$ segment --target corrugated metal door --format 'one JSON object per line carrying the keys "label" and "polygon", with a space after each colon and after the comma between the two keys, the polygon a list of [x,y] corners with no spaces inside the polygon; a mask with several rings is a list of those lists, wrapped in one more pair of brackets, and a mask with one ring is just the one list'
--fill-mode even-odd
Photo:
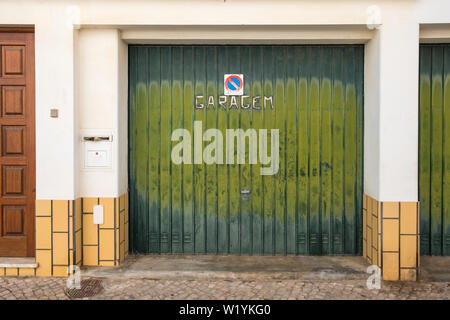
{"label": "corrugated metal door", "polygon": [[[130,238],[132,251],[142,253],[284,254],[361,254],[361,229],[363,173],[363,46],[129,46],[129,142]],[[259,156],[255,164],[250,164],[249,153],[250,146],[246,146],[245,163],[238,164],[174,163],[170,154],[179,141],[171,141],[172,133],[179,128],[185,129],[193,136],[188,142],[193,149],[195,122],[201,120],[203,133],[209,128],[216,128],[222,133],[225,147],[226,129],[253,129],[261,139],[261,129],[266,129],[270,138],[274,128],[279,130],[279,169],[275,175],[262,175]],[[233,104],[230,95],[225,105],[218,105],[224,94],[224,75],[236,73],[244,76],[244,99],[237,97],[237,106]],[[200,145],[205,149],[211,143],[200,139]],[[254,140],[252,147],[261,149],[261,145]],[[271,151],[271,138],[266,151]]]}
{"label": "corrugated metal door", "polygon": [[420,227],[421,253],[427,255],[450,255],[450,45],[420,45],[420,70],[419,125],[419,192],[421,223]]}

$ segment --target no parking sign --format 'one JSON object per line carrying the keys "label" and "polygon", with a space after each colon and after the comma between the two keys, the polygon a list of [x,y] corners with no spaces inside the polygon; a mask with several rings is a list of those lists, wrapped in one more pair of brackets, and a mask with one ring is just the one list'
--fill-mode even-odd
{"label": "no parking sign", "polygon": [[224,77],[224,94],[227,95],[243,95],[243,93],[244,79],[243,74],[225,74]]}

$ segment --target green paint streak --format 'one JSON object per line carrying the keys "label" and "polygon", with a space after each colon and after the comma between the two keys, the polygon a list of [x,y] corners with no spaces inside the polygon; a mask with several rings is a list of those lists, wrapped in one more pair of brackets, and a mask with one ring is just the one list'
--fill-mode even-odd
{"label": "green paint streak", "polygon": [[[215,253],[218,251],[217,244],[217,179],[217,165],[213,164],[214,165],[206,165],[206,206],[207,204],[206,213],[207,232],[206,236],[207,238],[206,245],[207,253]],[[207,95],[217,97],[217,55],[215,47],[208,47],[206,55],[207,63]],[[217,111],[210,108],[206,112],[206,126],[205,130],[212,128],[217,128]]]}
{"label": "green paint streak", "polygon": [[345,251],[348,252],[355,253],[356,243],[355,215],[357,214],[356,209],[355,197],[356,191],[355,185],[356,175],[356,124],[356,94],[354,84],[347,84],[346,92],[345,127],[345,135],[344,139],[345,149],[344,155],[345,171],[344,187],[345,207],[344,215],[345,213]]}
{"label": "green paint streak", "polygon": [[[206,172],[205,164],[194,164],[194,200],[195,216],[194,220],[195,240],[195,253],[206,253],[206,182],[205,178]],[[195,95],[206,95],[206,51],[205,47],[196,47],[194,51],[195,57],[194,56],[195,84]],[[206,109],[195,109],[194,116],[195,121],[201,121],[204,127],[206,124]],[[202,149],[205,144],[206,143],[202,143]],[[191,137],[195,140],[194,136]]]}
{"label": "green paint streak", "polygon": [[129,176],[130,200],[129,208],[131,213],[129,220],[129,247],[131,253],[136,251],[137,236],[138,234],[136,227],[136,219],[137,211],[135,207],[136,203],[136,181],[135,148],[136,144],[135,140],[136,136],[136,124],[135,120],[136,108],[136,93],[137,61],[136,47],[130,47],[129,52],[129,70],[130,74],[129,99],[129,114],[128,125],[129,129],[128,142],[128,160],[129,166],[128,170]]}
{"label": "green paint streak", "polygon": [[276,181],[275,204],[275,252],[278,254],[286,254],[286,123],[287,107],[285,103],[286,51],[285,46],[276,50],[275,61],[275,72],[276,76],[275,81],[275,87],[274,102],[275,108],[276,126],[275,128],[279,129],[279,141],[280,159],[279,170],[275,177]]}
{"label": "green paint streak", "polygon": [[[250,200],[252,195],[250,194],[250,199],[241,199],[240,203],[241,211],[241,227],[240,231],[241,235],[241,252],[251,253],[252,249],[252,213],[251,202]],[[246,141],[245,154],[245,164],[240,165],[240,190],[249,190],[251,193],[251,167],[249,163],[250,157],[249,153],[250,143]],[[250,54],[249,47],[241,47],[240,51],[241,61],[240,73],[247,75],[250,75]],[[242,108],[239,112],[240,116],[240,128],[246,131],[252,127],[251,120],[251,110]],[[244,81],[244,92],[251,92],[251,81]]]}
{"label": "green paint streak", "polygon": [[[229,169],[229,225],[230,242],[229,247],[230,253],[240,253],[240,243],[241,239],[240,224],[241,223],[240,216],[240,182],[239,165],[236,164],[237,160],[237,148],[234,149],[234,164],[228,165]],[[229,73],[240,73],[240,56],[239,47],[227,47],[227,55],[229,63]],[[228,128],[232,129],[236,129],[240,128],[239,117],[239,112],[234,110],[229,112],[228,119]]]}
{"label": "green paint streak", "polygon": [[320,162],[320,171],[321,191],[320,208],[322,247],[322,254],[327,254],[331,253],[330,238],[331,232],[330,228],[332,180],[332,136],[331,91],[331,83],[330,76],[331,72],[329,60],[324,58],[331,56],[328,48],[322,48],[321,55],[325,61],[322,65],[321,76],[320,101],[321,121],[320,126],[321,130],[320,147],[321,151]]}
{"label": "green paint streak", "polygon": [[[334,82],[333,95],[333,149],[332,156],[333,160],[332,164],[333,170],[333,174],[332,179],[333,183],[332,188],[333,192],[332,197],[332,206],[333,226],[332,230],[335,241],[333,250],[335,254],[340,254],[344,253],[343,240],[343,234],[344,228],[343,224],[344,210],[344,156],[344,132],[345,128],[344,123],[345,115],[344,107],[345,103],[344,96],[344,87],[341,80],[337,80]],[[343,66],[340,63],[338,71]],[[338,63],[339,59],[336,59],[334,62]]]}
{"label": "green paint streak", "polygon": [[[182,165],[178,165],[172,164],[171,169],[171,192],[172,196],[171,203],[172,216],[171,214],[172,224],[171,234],[172,252],[175,253],[182,253],[183,251],[182,243],[183,225],[183,218],[182,197],[183,193],[182,184]],[[183,127],[183,97],[182,86],[183,64],[183,56],[182,47],[174,47],[172,51],[172,82],[171,95],[172,129]]]}
{"label": "green paint streak", "polygon": [[310,251],[311,254],[321,254],[320,231],[320,125],[319,90],[319,79],[316,77],[312,77],[310,81],[309,103],[311,115],[310,116],[310,130],[309,134],[310,138],[310,148],[309,152],[310,158],[310,168],[309,173],[310,179],[309,206],[310,235],[309,233]]}
{"label": "green paint streak", "polygon": [[148,194],[149,200],[149,216],[150,220],[149,229],[149,251],[153,253],[160,253],[160,178],[159,171],[161,154],[160,147],[160,116],[161,112],[160,91],[160,49],[153,47],[149,49],[149,57],[151,73],[149,77],[149,112],[148,116],[149,128],[149,153],[148,165],[149,169],[148,178],[149,190]]}
{"label": "green paint streak", "polygon": [[297,48],[296,55],[299,67],[298,90],[297,89],[298,131],[297,138],[298,144],[297,155],[298,159],[297,178],[297,202],[298,200],[297,232],[298,254],[309,254],[309,221],[308,217],[309,207],[309,174],[308,170],[309,162],[309,123],[308,90],[308,83],[306,65],[306,50],[303,48]]}
{"label": "green paint streak", "polygon": [[171,168],[172,164],[171,159],[171,143],[172,121],[171,80],[172,68],[171,47],[161,47],[161,124],[160,146],[161,150],[160,161],[160,202],[161,206],[160,210],[161,220],[161,253],[172,253],[172,239],[171,235],[172,223],[172,208],[171,204],[172,194]]}
{"label": "green paint streak", "polygon": [[322,231],[322,238],[323,250],[329,253],[330,220],[331,210],[331,203],[332,169],[333,171],[332,162],[332,146],[331,142],[332,138],[331,127],[332,129],[331,114],[331,86],[329,78],[322,79],[321,97],[320,99],[321,109],[321,160],[320,164],[321,168],[321,209]]}
{"label": "green paint streak", "polygon": [[146,197],[147,178],[146,180],[147,168],[148,144],[147,121],[148,115],[147,117],[148,108],[147,101],[148,103],[147,86],[143,83],[139,83],[137,87],[137,104],[138,108],[136,112],[136,126],[138,129],[136,135],[136,157],[137,161],[136,166],[137,173],[136,182],[136,186],[137,192],[139,197],[144,198]]}
{"label": "green paint streak", "polygon": [[[224,254],[229,253],[229,219],[228,221],[229,213],[229,199],[228,166],[224,165],[217,165],[218,176],[217,180],[218,204],[218,249],[219,253]],[[227,73],[228,67],[227,52],[224,47],[217,47],[218,62],[217,83],[217,90],[219,95],[223,95],[224,88],[222,84],[223,80],[223,74]],[[228,116],[229,112],[221,108],[217,110],[218,123],[217,127],[222,133],[226,132],[228,125]]]}
{"label": "green paint streak", "polygon": [[[195,225],[194,218],[194,178],[193,174],[194,170],[194,165],[190,164],[183,164],[183,238],[183,251],[186,253],[195,253],[194,244]],[[193,125],[194,111],[192,105],[194,98],[194,51],[192,47],[183,47],[183,69],[184,85],[183,92],[184,96],[183,103],[183,128],[192,133],[193,131]],[[191,134],[191,150],[193,150],[193,138]]]}
{"label": "green paint streak", "polygon": [[[135,180],[136,188],[136,196],[135,201],[138,211],[145,212],[148,210],[148,199],[147,195],[148,185],[148,181],[147,177],[148,173],[148,129],[147,125],[148,113],[148,97],[147,76],[144,68],[137,69],[136,102],[136,142],[135,146],[136,166],[136,176]],[[149,219],[148,214],[136,216],[136,229],[139,234],[147,234]],[[144,241],[138,241],[136,248],[137,252],[148,252],[148,240],[146,235]],[[146,62],[148,55],[147,49],[142,49],[142,54],[138,56],[137,63],[146,65]]]}
{"label": "green paint streak", "polygon": [[443,125],[442,121],[443,113],[443,86],[442,79],[443,57],[443,49],[442,47],[433,49],[432,82],[431,105],[432,120],[431,161],[431,255],[442,255],[442,234],[441,230],[442,208],[442,166],[443,152],[442,148],[443,138]]}
{"label": "green paint streak", "polygon": [[362,255],[363,239],[362,232],[363,228],[362,215],[361,213],[363,209],[363,201],[362,197],[364,185],[363,181],[364,179],[363,169],[364,165],[363,163],[364,153],[363,143],[364,139],[364,126],[363,103],[363,97],[364,87],[363,83],[364,73],[364,51],[358,50],[354,50],[355,54],[355,77],[356,97],[357,101],[356,110],[357,114],[356,121],[357,132],[356,145],[357,150],[356,153],[357,162],[356,187],[356,209],[355,213],[356,227],[356,247],[355,254]]}
{"label": "green paint streak", "polygon": [[356,211],[355,195],[357,191],[355,181],[357,181],[356,169],[357,163],[357,136],[356,123],[357,119],[356,91],[354,80],[355,80],[355,65],[354,52],[353,48],[348,48],[345,57],[347,65],[345,77],[346,77],[345,100],[345,119],[344,123],[345,127],[344,140],[344,166],[345,170],[344,187],[344,204],[345,208],[344,212],[345,218],[345,239],[344,248],[345,252],[356,253],[356,221],[355,217],[358,213]]}
{"label": "green paint streak", "polygon": [[[275,189],[275,176],[263,176],[263,190],[264,194],[263,203],[263,222],[264,226],[263,231],[264,236],[263,249],[263,254],[274,254],[274,245],[275,241],[274,232],[274,221]],[[273,47],[263,47],[263,96],[273,96],[273,80],[274,74],[273,51],[274,51]],[[269,109],[263,110],[263,127],[270,132],[270,129],[275,128],[275,110]],[[267,147],[268,155],[272,152],[270,143],[268,143]]]}
{"label": "green paint streak", "polygon": [[[263,188],[263,178],[260,174],[261,166],[259,161],[257,161],[258,164],[251,166],[251,203],[252,225],[252,254],[262,254],[263,252],[264,235],[263,226],[263,199],[264,195]],[[262,91],[262,74],[263,70],[260,66],[262,62],[262,47],[252,47],[250,50],[253,63],[251,72],[249,72],[249,76],[252,80],[251,87],[251,96],[263,96]],[[251,111],[251,118],[252,128],[258,130],[263,128],[263,117],[264,111],[253,109]]]}
{"label": "green paint streak", "polygon": [[431,70],[431,47],[421,47],[420,56],[420,81],[419,104],[419,193],[420,209],[421,223],[420,227],[421,239],[421,254],[430,254],[430,194],[431,172],[431,91],[431,82],[430,78]]}
{"label": "green paint streak", "polygon": [[444,95],[443,99],[444,101],[443,118],[444,122],[443,137],[443,202],[442,221],[441,219],[443,236],[442,247],[442,254],[447,256],[450,255],[450,230],[450,62],[450,47],[446,46],[444,50],[444,76],[445,80],[444,85]]}
{"label": "green paint streak", "polygon": [[[288,254],[294,254],[297,252],[296,243],[296,210],[297,182],[297,174],[296,170],[297,160],[297,128],[296,83],[294,76],[295,69],[287,73],[291,76],[287,79],[286,94],[286,114],[287,112],[286,121],[286,231],[287,235],[286,246],[286,250]],[[291,54],[288,58],[288,65],[294,65],[293,57]]]}

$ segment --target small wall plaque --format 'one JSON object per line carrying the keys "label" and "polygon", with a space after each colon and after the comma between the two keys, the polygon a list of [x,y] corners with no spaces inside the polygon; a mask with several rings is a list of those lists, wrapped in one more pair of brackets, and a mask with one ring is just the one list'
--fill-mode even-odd
{"label": "small wall plaque", "polygon": [[50,117],[54,118],[58,118],[58,109],[50,109]]}

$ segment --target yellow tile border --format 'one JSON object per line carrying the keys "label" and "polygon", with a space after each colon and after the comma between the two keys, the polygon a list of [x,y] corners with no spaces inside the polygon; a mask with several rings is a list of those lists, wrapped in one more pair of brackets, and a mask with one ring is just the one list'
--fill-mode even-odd
{"label": "yellow tile border", "polygon": [[[67,277],[67,269],[69,264],[83,265],[102,266],[118,266],[128,254],[129,233],[127,229],[129,227],[128,220],[128,192],[114,198],[78,198],[74,200],[36,200],[35,205],[36,227],[36,248],[35,253],[37,268],[0,268],[0,276],[44,276]],[[97,242],[92,245],[85,243],[86,234],[85,215],[92,214],[92,206],[98,203],[103,204],[108,207],[104,212],[110,215],[106,225],[90,228],[98,234],[94,236]],[[114,238],[113,243],[108,243],[102,242],[102,237],[97,237],[102,233],[109,236],[109,242]],[[90,258],[85,256],[87,250],[91,254]]]}
{"label": "yellow tile border", "polygon": [[5,276],[18,276],[19,274],[19,268],[5,268]]}
{"label": "yellow tile border", "polygon": [[[415,202],[416,212],[416,233],[409,234],[412,229],[411,225],[402,228],[402,221],[405,213],[401,209],[407,207],[410,212],[413,208],[415,203],[395,202],[382,202],[363,194],[363,214],[366,218],[363,222],[364,235],[363,239],[364,257],[370,263],[374,263],[384,269],[385,280],[406,280],[417,279],[420,270],[419,239],[419,206]],[[128,254],[129,232],[128,233],[129,219],[128,192],[114,199],[114,223],[113,228],[96,228],[99,236],[101,230],[114,230],[114,259],[110,261],[101,260],[99,255],[102,246],[101,237],[92,245],[83,243],[85,229],[83,216],[90,213],[92,204],[102,202],[101,198],[80,198],[68,201],[67,214],[68,219],[66,235],[69,240],[67,248],[67,265],[72,261],[80,259],[76,264],[93,265],[119,265]],[[50,218],[51,248],[36,248],[36,259],[40,266],[34,271],[36,276],[67,276],[66,265],[58,265],[54,263],[53,224],[53,200],[36,200],[36,216],[40,219]],[[406,255],[402,253],[401,236],[401,231],[408,230],[408,235],[415,237],[417,242],[415,253],[417,262],[415,268],[410,268],[411,262],[407,266],[400,264]],[[385,248],[383,237],[385,219],[393,221],[386,224],[398,224],[398,245]],[[9,270],[5,268],[0,269],[0,275],[31,275],[32,270]],[[75,222],[79,214],[79,223],[69,223],[75,212]],[[90,252],[90,259],[84,255],[86,250]],[[59,227],[57,233],[65,233]],[[371,228],[370,237],[368,232],[367,227]],[[392,257],[399,257],[395,262]],[[81,225],[79,229],[75,230],[77,225]],[[389,257],[387,265],[385,257]],[[62,258],[57,262],[63,262]],[[372,219],[373,215],[377,219]],[[375,221],[379,225],[374,225]],[[65,246],[62,251],[66,251]]]}
{"label": "yellow tile border", "polygon": [[35,269],[33,268],[19,268],[19,276],[35,276]]}
{"label": "yellow tile border", "polygon": [[36,200],[35,207],[35,209],[36,217],[45,216],[50,216],[51,214],[51,200]]}
{"label": "yellow tile border", "polygon": [[[365,194],[363,195],[363,231],[364,258],[370,263],[376,264],[381,268],[385,280],[401,280],[409,281],[418,279],[420,268],[420,241],[419,227],[420,219],[418,202],[387,202],[379,201]],[[369,219],[372,214],[377,217],[375,219]],[[403,250],[409,250],[405,253]]]}

